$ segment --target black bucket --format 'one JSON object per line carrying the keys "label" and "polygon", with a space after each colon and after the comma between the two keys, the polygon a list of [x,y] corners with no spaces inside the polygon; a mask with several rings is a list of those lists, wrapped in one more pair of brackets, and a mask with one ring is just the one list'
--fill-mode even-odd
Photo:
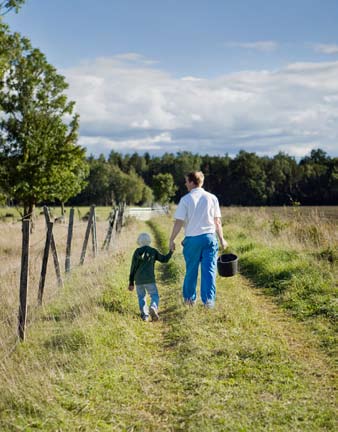
{"label": "black bucket", "polygon": [[238,257],[234,254],[223,254],[218,257],[217,262],[217,267],[219,275],[223,277],[229,277],[233,276],[237,273],[238,269]]}

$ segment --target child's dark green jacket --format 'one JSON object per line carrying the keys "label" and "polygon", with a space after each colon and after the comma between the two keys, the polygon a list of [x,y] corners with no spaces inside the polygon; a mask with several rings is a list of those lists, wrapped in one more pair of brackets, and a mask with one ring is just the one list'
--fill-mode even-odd
{"label": "child's dark green jacket", "polygon": [[171,251],[166,255],[162,255],[155,249],[149,246],[143,246],[136,249],[133,255],[130,272],[129,279],[129,284],[133,285],[135,280],[137,285],[146,284],[155,282],[155,272],[154,274],[155,261],[158,261],[164,263],[168,262],[171,257],[173,252]]}

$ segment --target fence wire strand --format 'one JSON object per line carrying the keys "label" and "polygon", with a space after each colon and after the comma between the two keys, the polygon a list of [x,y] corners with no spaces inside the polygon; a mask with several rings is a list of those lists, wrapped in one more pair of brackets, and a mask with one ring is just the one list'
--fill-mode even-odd
{"label": "fence wire strand", "polygon": [[[55,279],[52,284],[50,281],[45,287],[47,292],[44,293],[43,300],[43,304],[39,306],[37,297],[35,303],[33,297],[28,296],[27,301],[27,313],[25,325],[25,330],[35,323],[39,314],[43,313],[44,306],[50,304],[60,293],[60,287]],[[34,239],[34,243],[29,244],[29,273],[32,271],[37,278],[33,281],[39,280],[40,271],[38,263],[43,255],[44,249],[42,245],[46,238],[43,234],[40,238],[33,237],[35,233],[30,234]],[[2,347],[12,345],[0,360],[1,365],[15,350],[20,341],[19,335],[16,333],[0,339]],[[64,231],[69,229],[69,224],[65,223],[61,223],[53,226],[58,228],[53,232],[55,243],[62,243],[67,237],[69,233]],[[0,324],[5,330],[6,324],[9,329],[11,324],[18,325],[18,314],[14,310],[1,318]],[[76,228],[81,227],[81,236],[86,232],[82,232],[88,224],[88,219],[77,223],[73,224],[73,228],[76,232]],[[4,274],[8,275],[10,273],[17,276],[22,266],[19,264],[14,268]],[[112,233],[112,238],[120,233],[121,227],[115,226],[114,233]],[[82,267],[80,263],[72,266],[72,270]],[[33,213],[23,215],[21,220],[30,217]],[[96,256],[103,254],[105,252],[99,252],[100,248],[98,247]],[[74,258],[78,252],[81,253],[81,245],[79,250],[72,254]],[[76,240],[81,243],[80,236]],[[88,243],[87,250],[90,249],[90,243]],[[100,224],[96,220],[96,227]],[[27,284],[31,286],[31,280]],[[66,273],[62,272],[64,278]],[[119,218],[122,224],[122,217]],[[109,218],[104,223],[106,225]],[[97,234],[96,232],[96,243],[97,241]],[[102,221],[100,226],[103,227]],[[17,332],[17,328],[14,330]]]}

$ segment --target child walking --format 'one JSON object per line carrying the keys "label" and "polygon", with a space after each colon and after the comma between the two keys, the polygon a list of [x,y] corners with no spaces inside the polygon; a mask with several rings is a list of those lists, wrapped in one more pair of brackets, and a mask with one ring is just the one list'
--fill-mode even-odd
{"label": "child walking", "polygon": [[[135,250],[132,259],[129,278],[129,290],[134,291],[134,280],[136,283],[136,288],[141,317],[144,321],[148,321],[150,315],[153,321],[157,321],[159,318],[158,312],[159,298],[158,290],[156,285],[154,269],[155,265],[155,261],[166,263],[169,261],[174,251],[170,251],[167,255],[162,255],[154,248],[150,247],[151,239],[150,235],[147,233],[142,233],[138,236],[137,243],[140,247]],[[150,307],[148,308],[146,297],[147,293],[150,297]]]}

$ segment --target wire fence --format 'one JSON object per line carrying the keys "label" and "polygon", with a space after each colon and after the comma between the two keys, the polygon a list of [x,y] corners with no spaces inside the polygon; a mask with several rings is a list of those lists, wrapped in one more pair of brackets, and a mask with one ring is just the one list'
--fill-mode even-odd
{"label": "wire fence", "polygon": [[[14,352],[17,345],[26,338],[27,322],[32,323],[40,310],[42,305],[53,300],[63,285],[64,278],[75,268],[83,265],[86,260],[94,259],[102,252],[107,253],[112,249],[114,240],[121,232],[125,218],[126,204],[122,204],[111,211],[108,221],[98,222],[96,216],[95,206],[91,206],[87,220],[74,224],[74,209],[71,210],[68,221],[64,217],[61,222],[53,219],[48,208],[44,206],[44,216],[31,232],[31,220],[22,218],[21,249],[15,245],[13,252],[13,242],[19,243],[16,226],[15,239],[13,227],[9,227],[9,246],[4,245],[5,252],[9,252],[7,260],[3,258],[0,270],[0,292],[2,299],[0,306],[0,364]],[[21,252],[21,264],[13,264],[13,255],[20,256]],[[98,239],[105,237],[100,248],[98,244]],[[56,277],[52,277],[50,273],[55,273]],[[19,285],[19,290],[12,287]],[[48,294],[44,293],[48,288]]]}

